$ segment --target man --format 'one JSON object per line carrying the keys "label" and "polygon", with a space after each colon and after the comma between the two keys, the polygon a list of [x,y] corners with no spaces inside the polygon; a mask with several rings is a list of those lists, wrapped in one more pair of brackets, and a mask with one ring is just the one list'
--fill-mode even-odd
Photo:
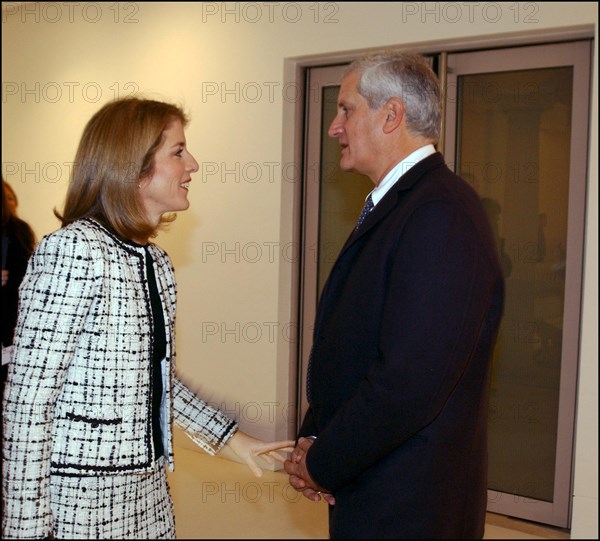
{"label": "man", "polygon": [[433,146],[439,138],[440,92],[438,81],[425,60],[414,54],[385,52],[353,62],[343,78],[338,99],[338,112],[328,131],[341,144],[341,169],[368,175],[375,184],[357,226],[342,249],[322,293],[316,317],[308,381],[309,408],[300,429],[297,445],[285,467],[293,487],[315,502],[323,497],[328,503],[331,538],[482,538],[484,530],[487,482],[487,413],[491,357],[503,306],[503,280],[491,229],[478,196],[467,183],[450,171]]}

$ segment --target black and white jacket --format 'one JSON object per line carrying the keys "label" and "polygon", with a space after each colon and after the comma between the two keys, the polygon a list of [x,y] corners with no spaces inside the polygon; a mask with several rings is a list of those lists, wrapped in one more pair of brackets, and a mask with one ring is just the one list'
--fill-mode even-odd
{"label": "black and white jacket", "polygon": [[[9,536],[29,520],[32,536],[44,531],[50,516],[48,493],[50,475],[91,476],[151,472],[155,466],[152,430],[152,315],[145,264],[146,252],[143,246],[122,241],[95,221],[84,218],[43,238],[32,257],[20,290],[20,309],[15,336],[15,347],[3,404],[4,430],[3,449],[4,536]],[[174,329],[176,305],[176,286],[172,264],[163,249],[151,244],[148,248],[153,258],[157,285],[164,311],[167,354],[163,366],[162,424],[165,453],[169,466],[173,468],[171,418],[184,429],[193,440],[207,452],[215,454],[236,430],[235,422],[197,397],[175,377]],[[18,518],[20,525],[10,523]]]}

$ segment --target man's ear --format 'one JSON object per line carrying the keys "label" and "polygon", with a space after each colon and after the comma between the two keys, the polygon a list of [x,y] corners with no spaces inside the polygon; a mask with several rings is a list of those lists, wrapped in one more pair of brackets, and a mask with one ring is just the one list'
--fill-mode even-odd
{"label": "man's ear", "polygon": [[389,99],[384,105],[383,107],[385,115],[385,120],[383,128],[384,133],[390,133],[398,128],[402,123],[404,116],[404,103],[398,98],[393,97]]}

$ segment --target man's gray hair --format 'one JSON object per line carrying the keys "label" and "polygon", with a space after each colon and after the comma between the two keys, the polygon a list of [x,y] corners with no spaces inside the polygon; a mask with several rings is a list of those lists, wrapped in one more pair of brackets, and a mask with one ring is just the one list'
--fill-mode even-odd
{"label": "man's gray hair", "polygon": [[344,74],[358,73],[360,78],[357,91],[366,99],[370,109],[378,109],[389,99],[395,97],[401,99],[404,104],[407,126],[410,133],[430,138],[435,144],[439,140],[441,109],[441,91],[439,82],[427,59],[415,53],[403,51],[383,51],[357,59],[349,65]]}

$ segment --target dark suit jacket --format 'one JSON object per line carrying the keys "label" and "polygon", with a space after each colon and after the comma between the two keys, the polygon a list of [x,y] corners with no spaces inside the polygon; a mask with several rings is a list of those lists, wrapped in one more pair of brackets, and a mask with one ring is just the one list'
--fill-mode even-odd
{"label": "dark suit jacket", "polygon": [[318,436],[307,456],[308,469],[315,481],[335,494],[336,504],[330,511],[330,534],[332,538],[482,538],[486,508],[488,391],[492,352],[503,307],[503,280],[490,225],[475,190],[448,169],[439,153],[420,161],[397,181],[345,244],[324,287],[316,316],[309,386],[310,405],[299,434]]}

